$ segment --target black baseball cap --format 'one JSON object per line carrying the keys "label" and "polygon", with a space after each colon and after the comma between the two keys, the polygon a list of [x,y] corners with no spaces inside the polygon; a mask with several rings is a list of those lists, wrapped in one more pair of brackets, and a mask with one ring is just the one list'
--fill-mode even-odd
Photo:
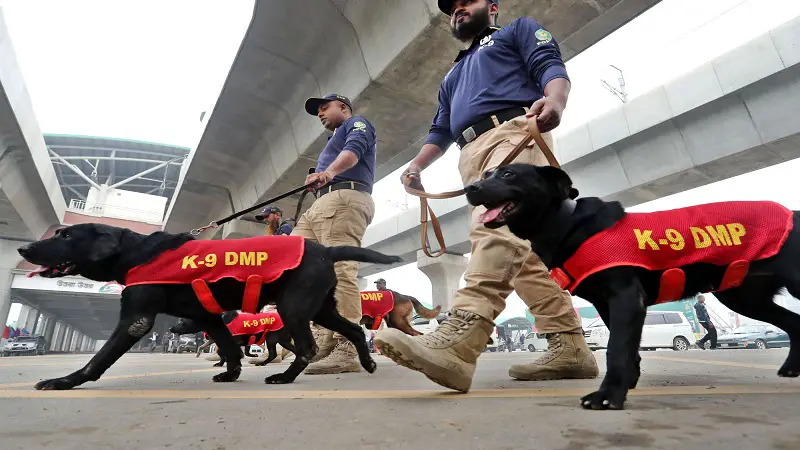
{"label": "black baseball cap", "polygon": [[313,97],[306,100],[305,105],[305,109],[309,115],[317,116],[319,106],[334,100],[339,101],[347,105],[352,111],[353,109],[350,99],[344,96],[337,94],[329,94],[324,97],[320,98],[315,98]]}
{"label": "black baseball cap", "polygon": [[255,216],[255,219],[260,221],[265,219],[269,214],[276,213],[281,213],[282,215],[282,211],[279,207],[275,206],[268,206],[264,208],[263,208],[259,214]]}
{"label": "black baseball cap", "polygon": [[[438,0],[438,4],[439,8],[444,14],[449,15],[452,9],[453,4],[454,0]],[[491,2],[499,5],[499,0],[488,0]]]}

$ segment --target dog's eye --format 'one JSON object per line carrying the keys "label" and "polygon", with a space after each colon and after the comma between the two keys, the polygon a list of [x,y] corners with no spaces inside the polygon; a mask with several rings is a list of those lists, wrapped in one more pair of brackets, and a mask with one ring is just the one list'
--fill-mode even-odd
{"label": "dog's eye", "polygon": [[509,171],[505,171],[502,175],[501,177],[504,178],[511,178],[515,175],[513,172]]}
{"label": "dog's eye", "polygon": [[70,239],[71,235],[71,233],[70,232],[66,230],[62,230],[59,234],[60,237],[64,239]]}

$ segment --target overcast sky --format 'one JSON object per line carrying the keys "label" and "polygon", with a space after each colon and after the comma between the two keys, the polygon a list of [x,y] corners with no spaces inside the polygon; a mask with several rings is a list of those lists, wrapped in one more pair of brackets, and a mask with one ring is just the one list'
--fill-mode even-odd
{"label": "overcast sky", "polygon": [[[173,0],[169,1],[47,0],[5,0],[0,3],[42,132],[125,138],[194,147],[202,132],[199,113],[210,110],[218,95],[250,19],[253,0]],[[800,0],[665,0],[567,63],[573,87],[562,125],[553,133],[556,137],[620,104],[619,100],[601,87],[600,77],[614,84],[617,74],[608,66],[613,64],[623,70],[629,95],[633,98],[669,81],[775,27],[800,15]],[[791,162],[641,205],[630,210],[663,209],[726,199],[770,199],[800,209],[795,194],[800,191],[796,162]],[[389,285],[430,303],[431,284],[413,264],[369,277],[370,283],[380,276],[387,279]],[[376,185],[374,196],[378,206],[374,224],[401,212],[407,199],[398,182],[401,168]],[[457,165],[458,150],[451,149],[422,175],[428,191],[436,192],[460,186]],[[508,307],[499,320],[524,314],[524,303],[512,294]]]}

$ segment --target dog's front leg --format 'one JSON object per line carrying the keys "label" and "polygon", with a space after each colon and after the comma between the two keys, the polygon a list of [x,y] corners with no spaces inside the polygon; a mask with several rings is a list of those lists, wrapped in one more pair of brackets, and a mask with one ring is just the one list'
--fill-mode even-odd
{"label": "dog's front leg", "polygon": [[222,361],[226,364],[226,371],[216,375],[211,379],[216,382],[232,382],[237,380],[241,373],[241,360],[243,356],[241,349],[222,319],[218,316],[215,316],[204,324],[203,328],[216,344]]}
{"label": "dog's front leg", "polygon": [[54,379],[44,380],[35,385],[36,390],[66,390],[80,385],[88,381],[97,381],[103,373],[150,331],[155,321],[155,315],[141,315],[122,319],[108,340],[99,351],[83,368],[64,377]]}
{"label": "dog's front leg", "polygon": [[607,371],[599,390],[581,398],[581,404],[584,408],[597,410],[608,409],[623,410],[628,390],[636,385],[638,378],[638,350],[646,312],[643,290],[637,278],[631,278],[626,280],[619,280],[615,282],[616,286],[611,287],[614,294],[609,300],[610,320],[608,324],[610,335],[607,353]]}

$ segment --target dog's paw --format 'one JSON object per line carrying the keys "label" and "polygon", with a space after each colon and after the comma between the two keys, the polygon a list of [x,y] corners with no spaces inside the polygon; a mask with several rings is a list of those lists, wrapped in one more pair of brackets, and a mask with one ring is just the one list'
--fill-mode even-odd
{"label": "dog's paw", "polygon": [[366,359],[368,360],[361,361],[361,364],[364,369],[369,373],[374,373],[377,369],[377,365],[375,361],[371,358]]}
{"label": "dog's paw", "polygon": [[613,410],[620,410],[624,409],[625,398],[626,394],[625,390],[615,391],[609,391],[599,390],[581,398],[580,402],[583,409],[602,410],[610,409]]}
{"label": "dog's paw", "polygon": [[778,377],[785,377],[794,378],[800,376],[800,361],[787,360],[778,371]]}
{"label": "dog's paw", "polygon": [[258,367],[266,366],[267,364],[267,360],[263,360],[265,361],[256,362],[258,363],[253,363],[254,366],[260,366]]}
{"label": "dog's paw", "polygon": [[212,367],[220,367],[224,366],[224,362],[220,361],[221,362],[218,362],[212,365]]}
{"label": "dog's paw", "polygon": [[239,378],[241,371],[237,371],[231,372],[227,371],[216,375],[211,378],[215,382],[234,382]]}
{"label": "dog's paw", "polygon": [[45,380],[41,381],[34,386],[36,390],[68,390],[78,385],[79,384],[70,380],[65,377],[61,378]]}
{"label": "dog's paw", "polygon": [[264,381],[267,384],[288,384],[293,382],[295,379],[289,376],[284,373],[279,373],[266,377]]}

